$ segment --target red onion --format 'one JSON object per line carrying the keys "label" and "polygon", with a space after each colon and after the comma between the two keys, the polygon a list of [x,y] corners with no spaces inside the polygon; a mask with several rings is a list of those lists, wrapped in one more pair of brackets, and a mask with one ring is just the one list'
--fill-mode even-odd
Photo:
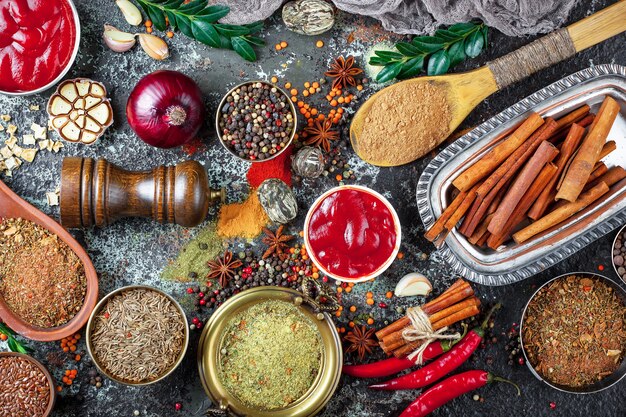
{"label": "red onion", "polygon": [[137,84],[129,96],[126,108],[127,119],[131,127],[143,141],[153,146],[163,148],[170,148],[182,145],[194,138],[201,126],[204,113],[204,105],[200,89],[192,79],[180,72],[167,70],[160,70],[144,76]]}

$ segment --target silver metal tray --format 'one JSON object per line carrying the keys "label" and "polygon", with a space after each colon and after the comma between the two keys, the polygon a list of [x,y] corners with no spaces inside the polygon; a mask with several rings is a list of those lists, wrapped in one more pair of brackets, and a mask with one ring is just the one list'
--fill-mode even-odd
{"label": "silver metal tray", "polygon": [[[586,103],[591,106],[591,112],[596,112],[605,95],[610,95],[621,103],[621,111],[607,139],[616,141],[617,149],[604,159],[607,166],[626,166],[626,67],[612,64],[594,66],[570,75],[540,90],[493,117],[460,138],[440,152],[423,171],[417,186],[417,201],[419,213],[426,228],[430,228],[451,200],[452,182],[456,177],[510,132],[533,111],[545,116],[558,117]],[[454,271],[472,281],[486,285],[506,285],[532,276],[572,255],[590,243],[626,223],[626,183],[622,181],[612,187],[609,193],[565,222],[542,233],[522,244],[508,243],[495,250],[479,248],[471,244],[455,228],[448,236],[439,253],[450,265]]]}

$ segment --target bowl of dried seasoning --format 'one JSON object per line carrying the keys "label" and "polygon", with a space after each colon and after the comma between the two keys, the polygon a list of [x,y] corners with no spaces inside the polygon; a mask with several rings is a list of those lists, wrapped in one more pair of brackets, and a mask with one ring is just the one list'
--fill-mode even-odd
{"label": "bowl of dried seasoning", "polygon": [[38,361],[27,355],[14,352],[0,352],[0,416],[15,416],[46,417],[50,415],[53,409],[56,398],[56,393],[54,381],[47,369]]}
{"label": "bowl of dried seasoning", "polygon": [[599,274],[575,272],[562,275],[549,281],[539,288],[529,301],[523,313],[520,329],[522,348],[528,367],[537,378],[555,389],[571,393],[593,393],[610,387],[626,376],[626,291],[616,282]]}
{"label": "bowl of dried seasoning", "polygon": [[297,126],[297,119],[295,107],[286,92],[274,84],[259,80],[245,82],[234,87],[221,99],[216,116],[216,130],[220,143],[233,155],[246,162],[263,162],[277,157],[290,145],[295,135]]}
{"label": "bowl of dried seasoning", "polygon": [[40,341],[55,341],[76,333],[85,325],[97,301],[98,291],[98,277],[89,256],[81,246],[63,227],[12,192],[5,184],[0,181],[0,318],[12,329],[25,337]]}
{"label": "bowl of dried seasoning", "polygon": [[268,286],[246,290],[231,298],[216,311],[206,325],[200,340],[198,352],[198,364],[203,387],[212,401],[233,416],[285,417],[312,416],[318,413],[330,399],[337,387],[341,374],[342,358],[341,343],[335,327],[329,314],[319,312],[312,301],[297,291],[280,287]]}
{"label": "bowl of dried seasoning", "polygon": [[140,285],[133,285],[120,288],[110,293],[99,302],[88,321],[87,328],[87,350],[100,372],[118,383],[135,386],[152,384],[163,379],[172,373],[183,360],[189,341],[189,330],[183,309],[172,297],[162,291],[152,287]]}

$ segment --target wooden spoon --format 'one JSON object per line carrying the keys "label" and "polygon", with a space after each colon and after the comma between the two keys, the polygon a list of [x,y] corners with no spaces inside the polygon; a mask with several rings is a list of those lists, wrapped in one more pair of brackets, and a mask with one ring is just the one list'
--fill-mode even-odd
{"label": "wooden spoon", "polygon": [[71,248],[83,263],[86,275],[87,285],[84,303],[80,310],[69,322],[62,326],[51,328],[42,328],[29,324],[11,311],[0,295],[0,319],[16,332],[29,339],[40,341],[53,341],[62,339],[78,332],[86,323],[97,302],[98,292],[98,279],[96,271],[87,253],[77,241],[59,224],[51,218],[28,203],[8,188],[4,183],[0,180],[0,218],[20,218],[31,221],[55,234]]}
{"label": "wooden spoon", "polygon": [[[394,84],[376,93],[363,104],[353,118],[350,129],[350,135],[352,146],[359,157],[369,163],[380,166],[396,166],[411,162],[421,157],[445,140],[480,102],[495,92],[537,71],[567,58],[575,53],[597,44],[626,30],[626,0],[622,0],[561,30],[540,39],[478,69],[464,73],[436,76],[419,77]],[[362,139],[364,131],[368,129],[370,108],[381,98],[400,89],[405,88],[411,84],[424,85],[429,84],[441,90],[448,104],[450,113],[449,123],[446,132],[433,140],[428,140],[417,132],[399,129],[376,143],[368,143]],[[549,56],[537,56],[537,45],[551,38],[554,53]],[[386,150],[402,149],[407,151],[395,155],[389,152],[374,152],[379,155],[383,153],[387,155],[376,160],[370,156],[374,147]],[[510,62],[516,54],[523,54],[533,59],[519,59],[517,66],[509,71],[501,66]],[[435,126],[442,115],[437,113],[428,116],[428,121],[422,125]],[[407,148],[406,141],[422,141],[423,145]],[[415,104],[428,99],[414,95],[410,101]],[[565,45],[571,49],[571,53],[560,56]],[[528,61],[540,61],[547,61],[541,65],[528,65]],[[571,39],[565,43],[555,35]],[[410,103],[406,103],[407,112],[411,112]],[[508,76],[518,73],[512,79]]]}

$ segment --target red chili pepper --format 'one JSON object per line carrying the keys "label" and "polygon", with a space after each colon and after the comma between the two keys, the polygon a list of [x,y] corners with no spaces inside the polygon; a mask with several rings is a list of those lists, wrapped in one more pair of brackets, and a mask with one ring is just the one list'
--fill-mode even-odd
{"label": "red chili pepper", "polygon": [[448,352],[435,361],[422,368],[410,373],[379,384],[372,385],[368,388],[379,390],[398,390],[422,388],[440,379],[456,369],[466,361],[479,346],[483,338],[490,317],[494,310],[501,306],[498,304],[491,309],[481,326],[472,330],[456,345]]}
{"label": "red chili pepper", "polygon": [[422,393],[418,398],[403,411],[399,417],[423,417],[457,397],[496,381],[510,383],[516,387],[519,395],[521,394],[518,386],[512,382],[494,375],[486,371],[480,370],[473,370],[452,376],[438,383]]}
{"label": "red chili pepper", "polygon": [[[410,368],[416,365],[415,361],[407,358],[396,358],[391,358],[368,364],[358,365],[343,365],[343,373],[352,376],[360,378],[373,378],[389,376]],[[450,350],[455,342],[447,340],[442,342],[438,341],[430,343],[423,353],[423,360],[425,361],[433,359]]]}

